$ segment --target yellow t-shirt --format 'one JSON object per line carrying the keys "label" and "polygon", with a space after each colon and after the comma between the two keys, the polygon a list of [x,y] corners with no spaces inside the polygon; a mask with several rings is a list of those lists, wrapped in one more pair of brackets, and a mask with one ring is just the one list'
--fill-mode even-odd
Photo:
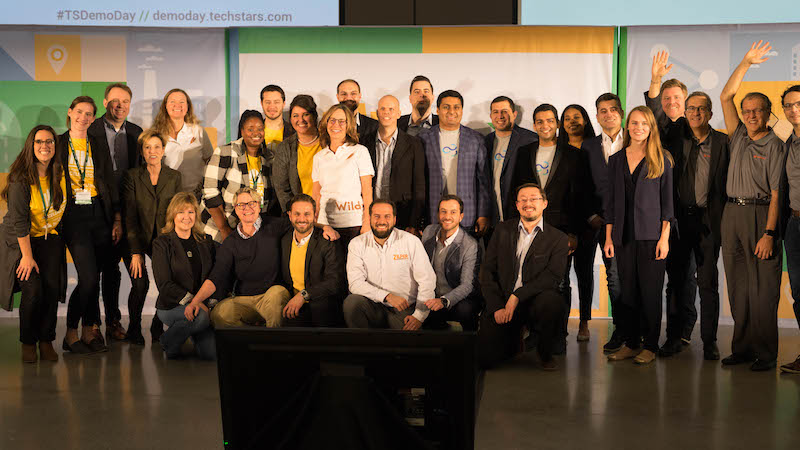
{"label": "yellow t-shirt", "polygon": [[[49,177],[39,177],[39,181],[44,192],[40,193],[39,186],[35,184],[31,185],[30,214],[31,225],[30,234],[31,237],[41,237],[45,235],[45,228],[48,234],[58,234],[56,229],[63,215],[67,202],[65,198],[57,210],[53,204],[50,194],[50,182]],[[65,177],[61,177],[60,188],[62,193],[66,194],[66,182]],[[42,194],[45,202],[49,207],[45,223],[45,208],[42,201]]]}
{"label": "yellow t-shirt", "polygon": [[248,153],[247,158],[248,173],[247,176],[247,186],[256,189],[256,190],[262,198],[262,206],[263,204],[263,199],[265,192],[264,179],[261,171],[262,169],[262,162],[260,156],[250,156]]}
{"label": "yellow t-shirt", "polygon": [[283,128],[279,129],[275,129],[267,128],[265,124],[264,136],[265,142],[268,146],[274,142],[276,144],[282,142],[283,136]]}
{"label": "yellow t-shirt", "polygon": [[[88,145],[86,138],[82,139],[69,138],[72,146],[68,148],[68,165],[69,173],[73,195],[83,187],[89,189],[92,197],[96,197],[97,193],[94,181],[94,170],[91,145]],[[85,171],[85,175],[83,185],[81,183],[81,171]]]}
{"label": "yellow t-shirt", "polygon": [[305,267],[305,262],[308,245],[309,240],[298,246],[292,237],[290,256],[290,272],[293,282],[294,294],[295,294],[305,289],[304,271]]}
{"label": "yellow t-shirt", "polygon": [[313,180],[311,176],[314,156],[320,151],[320,147],[319,138],[314,142],[308,146],[298,144],[297,159],[297,168],[303,193],[308,195],[312,195]]}

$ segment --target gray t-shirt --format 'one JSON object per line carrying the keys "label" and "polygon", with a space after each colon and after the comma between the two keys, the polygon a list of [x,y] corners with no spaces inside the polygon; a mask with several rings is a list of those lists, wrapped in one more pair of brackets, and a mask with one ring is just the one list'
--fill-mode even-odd
{"label": "gray t-shirt", "polygon": [[553,161],[556,149],[555,145],[551,146],[539,146],[536,156],[536,170],[541,186],[544,187],[547,185],[547,181],[550,175]]}
{"label": "gray t-shirt", "polygon": [[442,172],[445,190],[443,194],[457,194],[457,174],[460,128],[452,131],[440,130],[440,144]]}
{"label": "gray t-shirt", "polygon": [[800,210],[800,137],[792,133],[785,143],[788,153],[786,163],[786,173],[788,178],[789,188],[789,192],[790,208],[794,210]]}
{"label": "gray t-shirt", "polygon": [[504,137],[496,136],[495,138],[493,152],[493,182],[494,192],[499,211],[499,220],[503,222],[503,207],[501,195],[501,189],[500,180],[510,140],[510,135]]}
{"label": "gray t-shirt", "polygon": [[743,123],[740,123],[734,133],[729,137],[730,147],[730,161],[726,189],[728,196],[732,198],[770,198],[772,190],[778,191],[783,168],[783,160],[784,144],[770,128],[766,136],[755,141],[751,140]]}

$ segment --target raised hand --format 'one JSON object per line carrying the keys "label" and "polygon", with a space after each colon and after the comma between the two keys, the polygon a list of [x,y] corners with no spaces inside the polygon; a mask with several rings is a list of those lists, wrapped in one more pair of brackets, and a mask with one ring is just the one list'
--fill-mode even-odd
{"label": "raised hand", "polygon": [[770,58],[765,55],[771,51],[771,46],[769,42],[763,43],[763,40],[759,40],[756,44],[756,42],[753,43],[748,51],[744,56],[743,61],[751,65],[756,64],[760,64],[768,60]]}
{"label": "raised hand", "polygon": [[655,81],[659,81],[670,71],[673,66],[673,64],[666,65],[670,54],[666,51],[660,51],[655,55],[653,57],[653,61],[651,71],[651,80]]}

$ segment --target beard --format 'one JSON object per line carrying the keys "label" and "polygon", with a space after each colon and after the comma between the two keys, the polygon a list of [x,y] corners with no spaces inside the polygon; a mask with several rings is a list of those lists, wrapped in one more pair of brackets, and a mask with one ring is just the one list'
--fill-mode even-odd
{"label": "beard", "polygon": [[358,103],[353,100],[346,100],[342,102],[340,102],[353,112],[355,113],[358,107]]}
{"label": "beard", "polygon": [[386,231],[381,232],[377,230],[373,227],[371,227],[371,230],[374,236],[379,239],[384,239],[389,237],[393,229],[393,227],[388,228]]}
{"label": "beard", "polygon": [[423,98],[418,102],[416,103],[415,108],[419,115],[422,116],[427,112],[431,105],[431,101],[427,98]]}
{"label": "beard", "polygon": [[297,232],[302,234],[309,231],[313,225],[313,223],[293,223],[292,225]]}

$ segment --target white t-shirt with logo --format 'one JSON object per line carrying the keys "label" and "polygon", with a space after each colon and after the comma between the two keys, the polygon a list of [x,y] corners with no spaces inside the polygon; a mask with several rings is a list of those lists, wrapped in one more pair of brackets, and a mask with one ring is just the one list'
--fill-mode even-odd
{"label": "white t-shirt with logo", "polygon": [[363,212],[364,206],[361,191],[360,176],[374,176],[374,170],[368,150],[362,145],[344,144],[334,153],[327,147],[321,150],[314,156],[312,166],[312,182],[319,182],[321,187],[318,223],[338,228],[361,226],[363,222]]}

